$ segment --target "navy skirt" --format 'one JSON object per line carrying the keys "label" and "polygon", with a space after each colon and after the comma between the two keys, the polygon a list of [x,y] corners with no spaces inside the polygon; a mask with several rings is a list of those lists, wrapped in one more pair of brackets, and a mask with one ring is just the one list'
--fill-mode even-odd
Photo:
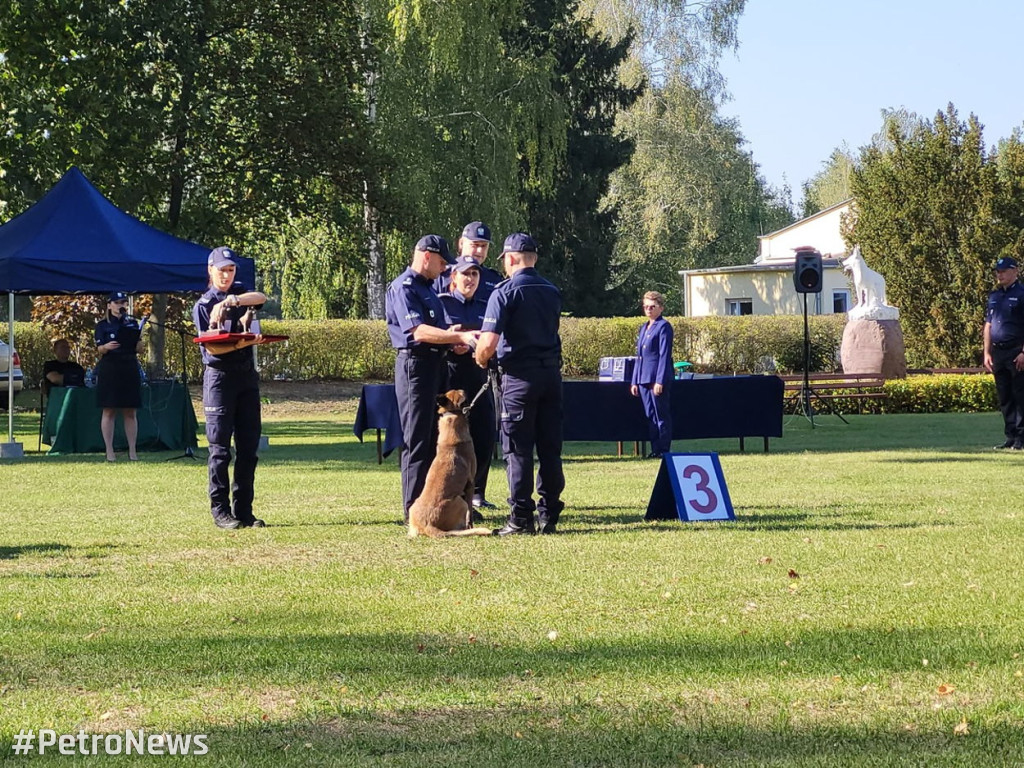
{"label": "navy skirt", "polygon": [[136,355],[122,355],[112,356],[108,354],[99,360],[96,369],[97,378],[96,391],[97,405],[102,408],[114,408],[121,409],[141,407],[141,380],[138,361]]}

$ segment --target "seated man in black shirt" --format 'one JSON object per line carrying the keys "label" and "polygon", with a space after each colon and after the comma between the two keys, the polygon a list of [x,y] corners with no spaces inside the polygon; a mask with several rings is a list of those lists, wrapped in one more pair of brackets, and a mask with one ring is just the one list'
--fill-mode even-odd
{"label": "seated man in black shirt", "polygon": [[69,387],[84,386],[85,380],[85,370],[77,362],[70,360],[70,344],[67,339],[60,338],[53,341],[53,350],[56,359],[45,362],[44,367],[44,388],[48,391],[51,386],[62,386]]}

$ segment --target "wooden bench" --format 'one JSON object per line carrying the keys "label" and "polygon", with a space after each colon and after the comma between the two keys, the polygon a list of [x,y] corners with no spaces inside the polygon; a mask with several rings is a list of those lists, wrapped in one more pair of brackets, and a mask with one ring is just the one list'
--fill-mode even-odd
{"label": "wooden bench", "polygon": [[[884,389],[885,379],[880,375],[872,374],[813,373],[808,375],[808,386],[814,397],[828,403],[839,401],[843,403],[851,402],[856,405],[856,413],[863,413],[863,403],[883,400],[888,396]],[[780,375],[784,383],[784,390],[787,406],[791,404],[797,411],[801,410],[800,395],[803,388],[804,374]]]}

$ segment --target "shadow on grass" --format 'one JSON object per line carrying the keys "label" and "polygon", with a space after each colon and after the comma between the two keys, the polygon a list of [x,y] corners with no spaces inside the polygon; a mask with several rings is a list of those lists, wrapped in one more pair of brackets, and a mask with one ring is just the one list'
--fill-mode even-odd
{"label": "shadow on grass", "polygon": [[0,560],[14,559],[22,556],[35,555],[66,554],[72,549],[69,545],[54,542],[19,546],[0,546]]}

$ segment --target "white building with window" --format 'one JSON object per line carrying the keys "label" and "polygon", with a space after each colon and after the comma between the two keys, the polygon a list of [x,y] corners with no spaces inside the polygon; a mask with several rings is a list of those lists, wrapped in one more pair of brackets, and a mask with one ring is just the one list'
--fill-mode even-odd
{"label": "white building with window", "polygon": [[849,213],[851,201],[847,200],[758,239],[758,254],[752,264],[735,266],[680,271],[683,281],[685,316],[803,314],[803,295],[796,292],[793,281],[794,249],[801,246],[813,246],[823,255],[822,292],[808,295],[808,314],[846,313],[852,306],[852,284],[842,270],[840,262],[847,254],[847,248],[840,234],[840,225],[843,216]]}

